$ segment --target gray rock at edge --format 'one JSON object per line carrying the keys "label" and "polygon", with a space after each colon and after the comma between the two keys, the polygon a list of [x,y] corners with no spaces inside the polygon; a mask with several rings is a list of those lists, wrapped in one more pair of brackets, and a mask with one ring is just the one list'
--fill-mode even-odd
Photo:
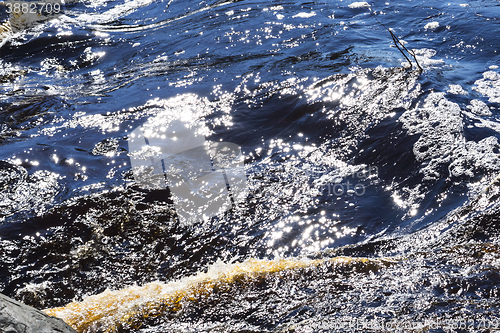
{"label": "gray rock at edge", "polygon": [[0,333],[53,333],[76,333],[76,331],[60,319],[46,315],[46,314],[34,308],[30,307],[1,294],[0,295]]}

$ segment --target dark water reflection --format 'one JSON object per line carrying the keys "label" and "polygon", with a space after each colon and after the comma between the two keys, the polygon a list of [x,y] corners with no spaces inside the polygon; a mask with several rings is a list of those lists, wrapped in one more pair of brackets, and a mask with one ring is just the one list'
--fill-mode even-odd
{"label": "dark water reflection", "polygon": [[[73,3],[56,20],[35,24],[4,40],[0,53],[0,292],[39,308],[59,307],[111,289],[120,291],[99,301],[116,299],[122,307],[87,329],[105,331],[107,317],[124,323],[120,330],[149,332],[238,331],[310,332],[340,330],[338,320],[385,318],[417,323],[427,318],[497,321],[499,275],[497,205],[499,159],[498,90],[499,86],[496,1],[434,3],[429,1],[371,2],[371,9],[350,2],[232,1],[169,2],[145,1],[100,1]],[[189,225],[179,224],[170,190],[147,190],[138,185],[130,166],[129,134],[164,111],[182,115],[188,107],[197,111],[189,120],[204,123],[206,141],[238,144],[243,154],[249,194],[243,202],[221,215]],[[401,69],[402,55],[393,47],[389,33],[373,18],[374,14],[416,53],[424,72]],[[165,294],[184,292],[177,303],[153,297],[153,306],[144,299],[125,302],[135,292],[125,288],[152,282]],[[389,260],[392,264],[373,267],[356,259],[342,263],[329,259],[341,256]],[[209,271],[209,293],[200,289],[189,277]],[[235,268],[236,279],[220,278]],[[288,258],[292,263],[280,264],[278,258]],[[468,331],[481,331],[477,324]]]}

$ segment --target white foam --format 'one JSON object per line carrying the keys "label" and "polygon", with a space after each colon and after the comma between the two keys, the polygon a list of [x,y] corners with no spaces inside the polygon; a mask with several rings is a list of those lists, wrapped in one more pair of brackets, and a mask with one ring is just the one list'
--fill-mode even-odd
{"label": "white foam", "polygon": [[434,21],[434,22],[427,23],[424,28],[430,30],[431,30],[435,29],[439,27],[439,22]]}
{"label": "white foam", "polygon": [[487,105],[483,102],[479,100],[472,100],[471,103],[472,104],[466,107],[471,110],[474,114],[481,116],[491,116],[492,114],[490,110]]}
{"label": "white foam", "polygon": [[352,3],[347,7],[352,8],[366,8],[371,7],[369,6],[371,5],[366,2],[355,2],[353,3]]}
{"label": "white foam", "polygon": [[500,75],[496,72],[490,71],[486,71],[488,72],[483,73],[483,78],[475,82],[475,86],[471,89],[473,89],[487,97],[489,97],[489,102],[496,103],[500,103]]}
{"label": "white foam", "polygon": [[[155,1],[153,0],[137,0],[126,2],[112,6],[113,4],[112,2],[109,3],[112,7],[105,12],[101,13],[95,13],[87,12],[78,16],[77,21],[81,22],[97,24],[103,24],[117,20],[121,17],[125,16],[134,12],[140,8],[145,7],[149,5]],[[89,5],[89,7],[96,7],[101,5],[105,2],[104,0],[101,4],[101,0],[93,0]]]}
{"label": "white foam", "polygon": [[413,49],[412,51],[414,52],[417,59],[420,65],[424,67],[429,67],[433,66],[442,65],[445,63],[442,59],[431,59],[436,55],[436,51],[432,49],[422,48],[424,49]]}
{"label": "white foam", "polygon": [[312,17],[316,15],[316,14],[314,11],[310,13],[302,12],[297,14],[292,17],[294,18],[308,18]]}
{"label": "white foam", "polygon": [[[431,93],[426,99],[422,105],[417,105],[414,109],[406,111],[399,119],[410,135],[420,135],[413,148],[413,152],[417,161],[423,162],[420,172],[424,175],[424,180],[435,180],[443,177],[442,166],[448,164],[448,176],[458,177],[463,175],[473,177],[479,170],[500,171],[500,160],[495,152],[500,146],[497,139],[493,136],[485,138],[478,142],[466,140],[463,131],[462,111],[459,105],[448,100],[444,97],[446,93]],[[478,112],[485,113],[485,104],[479,101],[471,102],[471,107]],[[499,127],[484,121],[482,125],[498,132]],[[481,119],[471,111],[468,116]]]}
{"label": "white foam", "polygon": [[451,94],[460,95],[467,95],[468,93],[468,92],[464,90],[461,86],[457,84],[458,85],[449,85],[449,88],[447,92]]}

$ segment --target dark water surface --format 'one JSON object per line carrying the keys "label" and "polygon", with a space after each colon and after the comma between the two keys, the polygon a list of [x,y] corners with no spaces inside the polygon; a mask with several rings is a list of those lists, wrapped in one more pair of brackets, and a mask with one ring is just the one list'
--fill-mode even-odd
{"label": "dark water surface", "polygon": [[[372,1],[370,5],[351,1],[122,1],[90,0],[67,4],[62,15],[3,34],[0,58],[0,292],[40,309],[61,307],[107,291],[89,301],[53,311],[83,332],[376,332],[401,330],[418,332],[482,332],[500,328],[500,182],[500,120],[499,25],[500,1]],[[132,131],[162,113],[203,123],[207,142],[231,142],[241,147],[248,189],[243,201],[223,214],[187,225],[180,223],[169,190],[142,188],[132,172],[128,140]],[[390,28],[415,53],[423,71],[401,68],[405,60],[394,45],[390,34],[378,21]],[[394,324],[389,328],[347,326],[377,321]]]}

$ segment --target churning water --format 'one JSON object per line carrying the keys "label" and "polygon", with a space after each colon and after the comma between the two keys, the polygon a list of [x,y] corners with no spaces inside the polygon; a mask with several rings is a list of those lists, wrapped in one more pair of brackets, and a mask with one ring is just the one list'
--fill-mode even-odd
{"label": "churning water", "polygon": [[[81,332],[481,332],[500,329],[500,139],[499,1],[466,1],[263,1],[88,0],[63,4],[63,12],[47,17],[4,14],[1,28],[0,69],[0,292],[59,317]],[[396,47],[386,25],[415,56],[412,69]],[[155,167],[153,174],[137,172],[136,167]],[[229,164],[216,159],[233,152]],[[207,179],[194,185],[178,179]]]}

